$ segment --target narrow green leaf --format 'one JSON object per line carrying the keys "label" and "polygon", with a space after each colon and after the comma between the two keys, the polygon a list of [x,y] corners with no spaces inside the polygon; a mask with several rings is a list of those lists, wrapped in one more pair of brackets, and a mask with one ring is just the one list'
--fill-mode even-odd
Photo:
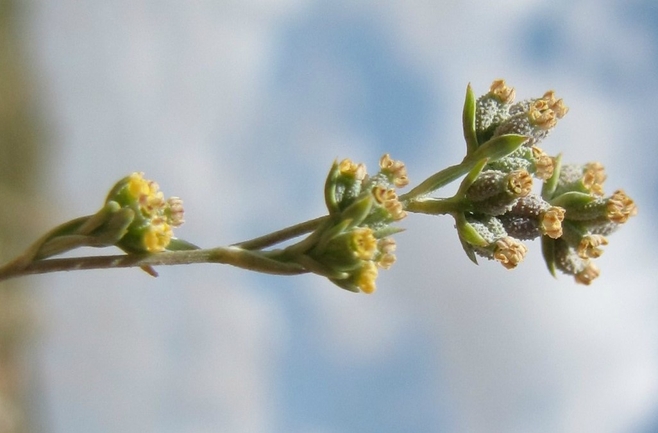
{"label": "narrow green leaf", "polygon": [[559,206],[564,208],[568,210],[575,208],[582,208],[596,199],[596,197],[589,195],[590,194],[575,191],[571,191],[560,195],[549,202],[552,206]]}
{"label": "narrow green leaf", "polygon": [[488,245],[488,243],[475,229],[466,219],[465,215],[461,213],[454,215],[456,226],[460,239],[461,239],[469,244],[476,246],[484,247]]}
{"label": "narrow green leaf", "polygon": [[340,288],[355,293],[359,293],[360,289],[353,283],[345,279],[341,279],[329,278],[330,281]]}
{"label": "narrow green leaf", "polygon": [[326,179],[324,189],[325,203],[328,209],[329,215],[335,215],[340,211],[336,196],[336,188],[339,171],[339,167],[338,163],[335,159]]}
{"label": "narrow green leaf", "polygon": [[348,278],[349,274],[335,270],[329,268],[321,263],[306,255],[301,255],[295,258],[295,262],[299,264],[312,273],[332,279],[343,279]]}
{"label": "narrow green leaf", "polygon": [[476,129],[476,99],[470,83],[468,83],[463,110],[463,132],[467,148],[467,155],[469,155],[477,149],[478,143]]}
{"label": "narrow green leaf", "polygon": [[372,203],[374,199],[369,191],[368,193],[364,194],[364,197],[356,201],[349,206],[341,213],[340,218],[343,220],[351,220],[351,222],[347,229],[354,227],[359,226],[368,215],[372,207]]}
{"label": "narrow green leaf", "polygon": [[460,197],[464,197],[468,190],[478,177],[488,162],[488,157],[479,161],[473,168],[465,177],[462,181],[460,185],[459,189],[455,196]]}
{"label": "narrow green leaf", "polygon": [[541,238],[542,252],[545,262],[549,271],[553,277],[556,277],[556,267],[555,263],[556,261],[555,254],[555,250],[556,240],[553,239],[545,235],[544,234]]}
{"label": "narrow green leaf", "polygon": [[475,264],[477,265],[479,264],[472,245],[466,242],[462,239],[460,237],[460,242],[464,251],[469,259]]}
{"label": "narrow green leaf", "polygon": [[172,238],[170,242],[166,248],[169,251],[181,251],[196,250],[201,248],[193,244],[182,239]]}
{"label": "narrow green leaf", "polygon": [[513,134],[505,134],[491,139],[479,146],[476,151],[466,157],[465,160],[476,161],[486,158],[493,162],[510,154],[516,150],[528,140],[528,136]]}

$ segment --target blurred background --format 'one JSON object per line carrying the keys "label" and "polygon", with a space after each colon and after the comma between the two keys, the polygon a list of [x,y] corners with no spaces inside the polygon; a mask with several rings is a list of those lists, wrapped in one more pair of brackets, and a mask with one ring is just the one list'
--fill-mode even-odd
{"label": "blurred background", "polygon": [[97,211],[113,182],[136,170],[157,181],[165,194],[184,198],[187,223],[176,234],[205,247],[230,244],[324,214],[323,180],[334,158],[363,161],[373,170],[383,152],[407,163],[412,184],[463,158],[461,111],[466,84],[471,82],[477,95],[485,93],[494,78],[505,78],[523,100],[553,88],[572,110],[542,147],[569,162],[601,161],[607,169],[606,193],[622,187],[639,205],[639,215],[612,237],[599,263],[603,274],[590,287],[578,286],[568,277],[551,278],[542,262],[539,243],[531,243],[527,260],[513,273],[483,259],[477,268],[465,257],[449,218],[412,216],[401,223],[408,230],[398,236],[398,263],[378,278],[378,292],[372,296],[349,294],[317,276],[273,277],[212,265],[160,268],[157,280],[135,269],[80,272],[29,277],[0,284],[0,433],[126,432],[561,432],[658,432],[658,275],[651,213],[656,210],[656,99],[658,87],[658,4],[653,0],[503,0],[499,2],[410,0],[236,0],[206,1],[0,0],[0,255],[8,260],[57,223]]}

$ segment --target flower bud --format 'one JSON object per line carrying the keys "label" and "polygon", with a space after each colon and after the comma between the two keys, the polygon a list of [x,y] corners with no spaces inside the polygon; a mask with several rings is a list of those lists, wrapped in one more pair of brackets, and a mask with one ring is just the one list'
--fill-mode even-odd
{"label": "flower bud", "polygon": [[142,252],[157,253],[165,250],[173,237],[172,227],[178,227],[184,222],[183,218],[184,212],[181,200],[175,196],[166,201],[156,182],[144,178],[142,173],[136,172],[118,182],[112,189],[107,198],[106,203],[115,202],[123,208],[133,210],[135,217],[128,227],[125,235],[117,242],[118,246],[129,252],[138,253]]}

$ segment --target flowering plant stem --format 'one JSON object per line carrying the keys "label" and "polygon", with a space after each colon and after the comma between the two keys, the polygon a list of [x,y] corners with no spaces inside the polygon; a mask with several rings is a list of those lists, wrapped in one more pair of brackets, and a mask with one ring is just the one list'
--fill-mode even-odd
{"label": "flowering plant stem", "polygon": [[136,267],[147,268],[155,266],[184,265],[188,264],[211,263],[226,264],[253,271],[277,275],[297,275],[309,272],[298,264],[279,261],[269,257],[273,257],[282,250],[267,252],[256,252],[233,246],[205,249],[165,252],[154,254],[136,254],[105,256],[97,256],[42,260],[32,262],[22,268],[7,266],[0,268],[0,281],[21,276],[64,271]]}
{"label": "flowering plant stem", "polygon": [[[551,274],[557,269],[574,277],[578,283],[588,284],[600,274],[592,260],[601,255],[608,242],[606,236],[638,212],[633,201],[620,189],[607,198],[603,194],[602,184],[606,177],[601,164],[564,165],[560,157],[550,158],[538,145],[568,111],[567,107],[550,90],[541,97],[513,103],[515,91],[500,80],[495,80],[487,94],[476,99],[469,85],[462,115],[466,154],[461,162],[436,172],[403,195],[395,191],[410,184],[405,165],[386,154],[379,160],[379,171],[369,175],[364,164],[357,164],[348,159],[334,162],[325,181],[324,196],[328,214],[249,240],[224,247],[202,249],[173,235],[173,229],[184,223],[182,201],[176,197],[165,199],[157,184],[136,172],[122,179],[113,186],[100,210],[94,214],[74,219],[51,230],[22,254],[0,268],[0,281],[25,275],[74,270],[138,267],[156,277],[155,266],[213,263],[226,264],[248,270],[277,275],[316,274],[349,291],[373,293],[379,269],[390,269],[395,261],[396,242],[391,237],[402,230],[394,225],[410,213],[452,216],[462,248],[470,260],[476,263],[476,255],[499,261],[506,269],[513,269],[524,259],[527,249],[522,240],[541,239],[544,257]],[[82,247],[111,247],[119,247],[126,255],[64,258],[54,259],[50,257]],[[435,197],[434,192],[463,177],[453,198]],[[542,182],[541,194],[532,193],[533,177]],[[287,241],[294,241],[283,247],[275,247]]]}

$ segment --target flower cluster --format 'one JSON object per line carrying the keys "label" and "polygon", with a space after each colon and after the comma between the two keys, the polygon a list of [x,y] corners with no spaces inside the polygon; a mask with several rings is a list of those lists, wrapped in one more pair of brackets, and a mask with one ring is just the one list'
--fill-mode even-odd
{"label": "flower cluster", "polygon": [[106,199],[106,203],[114,202],[118,204],[120,208],[129,209],[134,212],[134,217],[125,234],[116,245],[128,252],[135,253],[147,252],[152,253],[162,252],[168,247],[173,237],[173,228],[178,227],[184,223],[184,212],[181,200],[177,197],[172,197],[166,200],[158,185],[153,181],[145,179],[142,173],[136,172],[119,181],[112,189]]}
{"label": "flower cluster", "polygon": [[[373,293],[376,287],[375,282],[378,275],[378,269],[389,269],[395,261],[396,243],[390,236],[401,230],[390,225],[404,218],[407,214],[397,195],[396,188],[405,187],[409,183],[405,166],[402,162],[393,160],[386,154],[380,159],[379,170],[375,175],[369,176],[364,164],[358,164],[346,159],[339,163],[335,162],[328,175],[325,187],[325,199],[329,213],[328,221],[300,244],[304,245],[303,256],[298,258],[299,262],[311,271],[326,276],[339,287],[356,292]],[[299,252],[299,246],[294,245],[289,249]]]}
{"label": "flower cluster", "polygon": [[[474,118],[470,123],[474,130],[468,131],[469,119],[465,113],[465,134],[470,155],[478,155],[478,149],[490,146],[494,141],[511,135],[524,136],[526,140],[513,151],[501,157],[495,157],[488,148],[481,162],[462,183],[459,200],[462,213],[456,215],[458,231],[467,254],[474,260],[473,253],[499,261],[507,270],[516,267],[523,259],[528,250],[521,241],[541,237],[545,258],[552,273],[556,269],[574,276],[578,283],[589,284],[600,273],[591,260],[602,253],[601,246],[608,244],[605,236],[637,212],[633,201],[621,191],[615,192],[611,197],[603,198],[602,184],[605,179],[603,167],[597,163],[561,166],[560,158],[551,158],[538,146],[568,111],[561,98],[557,99],[553,91],[548,91],[540,98],[514,102],[515,91],[502,80],[495,80],[491,86],[489,92],[472,102]],[[532,193],[534,177],[543,183],[541,194]]]}
{"label": "flower cluster", "polygon": [[581,165],[561,165],[559,159],[554,177],[546,184],[541,195],[549,202],[557,204],[565,209],[565,218],[562,224],[563,232],[561,237],[554,239],[542,238],[543,253],[548,266],[552,273],[557,269],[575,278],[576,282],[587,285],[599,276],[600,271],[593,261],[603,253],[602,247],[608,244],[607,236],[637,213],[637,208],[633,200],[622,190],[617,190],[610,197],[605,197],[602,186],[606,176],[600,163],[592,163]]}

